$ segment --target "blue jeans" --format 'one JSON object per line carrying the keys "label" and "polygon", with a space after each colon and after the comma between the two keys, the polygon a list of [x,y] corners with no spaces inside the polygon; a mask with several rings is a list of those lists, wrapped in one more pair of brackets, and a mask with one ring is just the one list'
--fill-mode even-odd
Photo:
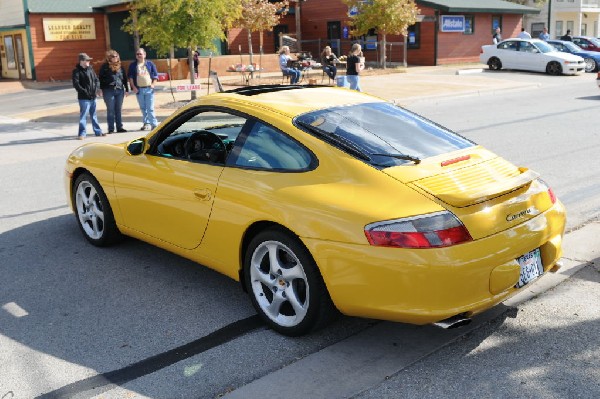
{"label": "blue jeans", "polygon": [[122,114],[122,106],[125,94],[125,90],[116,90],[112,88],[103,89],[103,98],[106,105],[107,112],[107,116],[108,132],[115,132],[115,122],[117,130],[123,129]]}
{"label": "blue jeans", "polygon": [[138,92],[136,96],[141,112],[142,112],[143,124],[150,124],[152,128],[156,127],[158,124],[154,111],[154,90],[150,87],[141,87],[143,88],[138,88]]}
{"label": "blue jeans", "polygon": [[96,108],[96,100],[85,100],[79,99],[80,114],[79,123],[79,129],[78,136],[86,137],[87,116],[89,112],[91,118],[93,130],[96,136],[100,136],[102,133],[101,128],[98,122]]}
{"label": "blue jeans", "polygon": [[299,80],[301,75],[301,71],[293,68],[286,68],[282,69],[282,71],[283,75],[290,76],[290,84],[296,84]]}
{"label": "blue jeans", "polygon": [[360,84],[359,85],[360,82],[359,75],[347,75],[346,78],[346,80],[350,86],[350,89],[354,90],[361,91]]}
{"label": "blue jeans", "polygon": [[329,77],[330,78],[335,80],[335,77],[337,73],[337,67],[333,65],[326,65],[322,67],[324,71]]}

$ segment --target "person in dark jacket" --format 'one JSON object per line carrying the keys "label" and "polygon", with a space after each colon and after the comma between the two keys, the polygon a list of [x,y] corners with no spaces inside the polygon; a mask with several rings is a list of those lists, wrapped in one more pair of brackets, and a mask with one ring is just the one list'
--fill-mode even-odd
{"label": "person in dark jacket", "polygon": [[106,53],[106,60],[100,68],[99,75],[100,87],[102,91],[102,95],[107,109],[108,134],[115,132],[115,124],[117,132],[128,132],[123,126],[122,115],[122,108],[124,97],[128,94],[129,86],[126,72],[121,63],[119,55],[115,50],[108,50]]}
{"label": "person in dark jacket", "polygon": [[91,118],[93,130],[96,136],[105,136],[98,122],[96,110],[96,98],[100,90],[100,85],[99,80],[94,70],[90,65],[91,58],[85,53],[80,53],[78,57],[79,61],[72,73],[72,83],[77,92],[80,109],[78,139],[84,139],[86,135],[87,116],[88,112]]}

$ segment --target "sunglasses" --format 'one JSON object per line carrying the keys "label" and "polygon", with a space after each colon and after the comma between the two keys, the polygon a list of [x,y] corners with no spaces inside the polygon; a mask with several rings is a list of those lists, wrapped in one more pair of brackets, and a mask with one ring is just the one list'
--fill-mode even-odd
{"label": "sunglasses", "polygon": [[117,58],[120,56],[116,55],[110,55],[110,58]]}

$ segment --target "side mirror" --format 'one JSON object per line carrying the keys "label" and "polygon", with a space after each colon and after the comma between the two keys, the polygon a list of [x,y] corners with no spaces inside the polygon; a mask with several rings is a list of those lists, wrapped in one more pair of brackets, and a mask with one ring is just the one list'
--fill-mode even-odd
{"label": "side mirror", "polygon": [[146,142],[145,138],[142,138],[134,140],[128,144],[127,148],[127,152],[131,155],[139,155],[143,153],[145,148]]}

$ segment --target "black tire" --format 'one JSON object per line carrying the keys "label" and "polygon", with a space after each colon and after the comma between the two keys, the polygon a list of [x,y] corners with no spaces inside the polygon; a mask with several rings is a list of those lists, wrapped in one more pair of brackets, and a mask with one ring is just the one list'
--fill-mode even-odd
{"label": "black tire", "polygon": [[94,245],[101,247],[111,245],[121,238],[121,234],[116,225],[111,207],[107,198],[100,184],[93,176],[88,173],[83,173],[77,177],[73,185],[72,196],[72,200],[75,210],[75,216],[79,226],[83,234],[88,241]]}
{"label": "black tire", "polygon": [[598,66],[596,62],[593,58],[586,58],[584,59],[585,63],[585,72],[596,72],[598,68]]}
{"label": "black tire", "polygon": [[338,314],[330,298],[322,278],[311,255],[298,238],[282,228],[272,228],[258,233],[251,241],[244,256],[244,278],[252,303],[260,317],[275,331],[288,336],[298,336],[320,329],[332,321]]}
{"label": "black tire", "polygon": [[496,57],[491,57],[488,62],[488,66],[490,70],[498,70],[502,69],[502,65],[501,60]]}
{"label": "black tire", "polygon": [[559,62],[553,61],[552,61],[547,64],[546,71],[548,74],[556,76],[561,75],[562,75],[562,67]]}

